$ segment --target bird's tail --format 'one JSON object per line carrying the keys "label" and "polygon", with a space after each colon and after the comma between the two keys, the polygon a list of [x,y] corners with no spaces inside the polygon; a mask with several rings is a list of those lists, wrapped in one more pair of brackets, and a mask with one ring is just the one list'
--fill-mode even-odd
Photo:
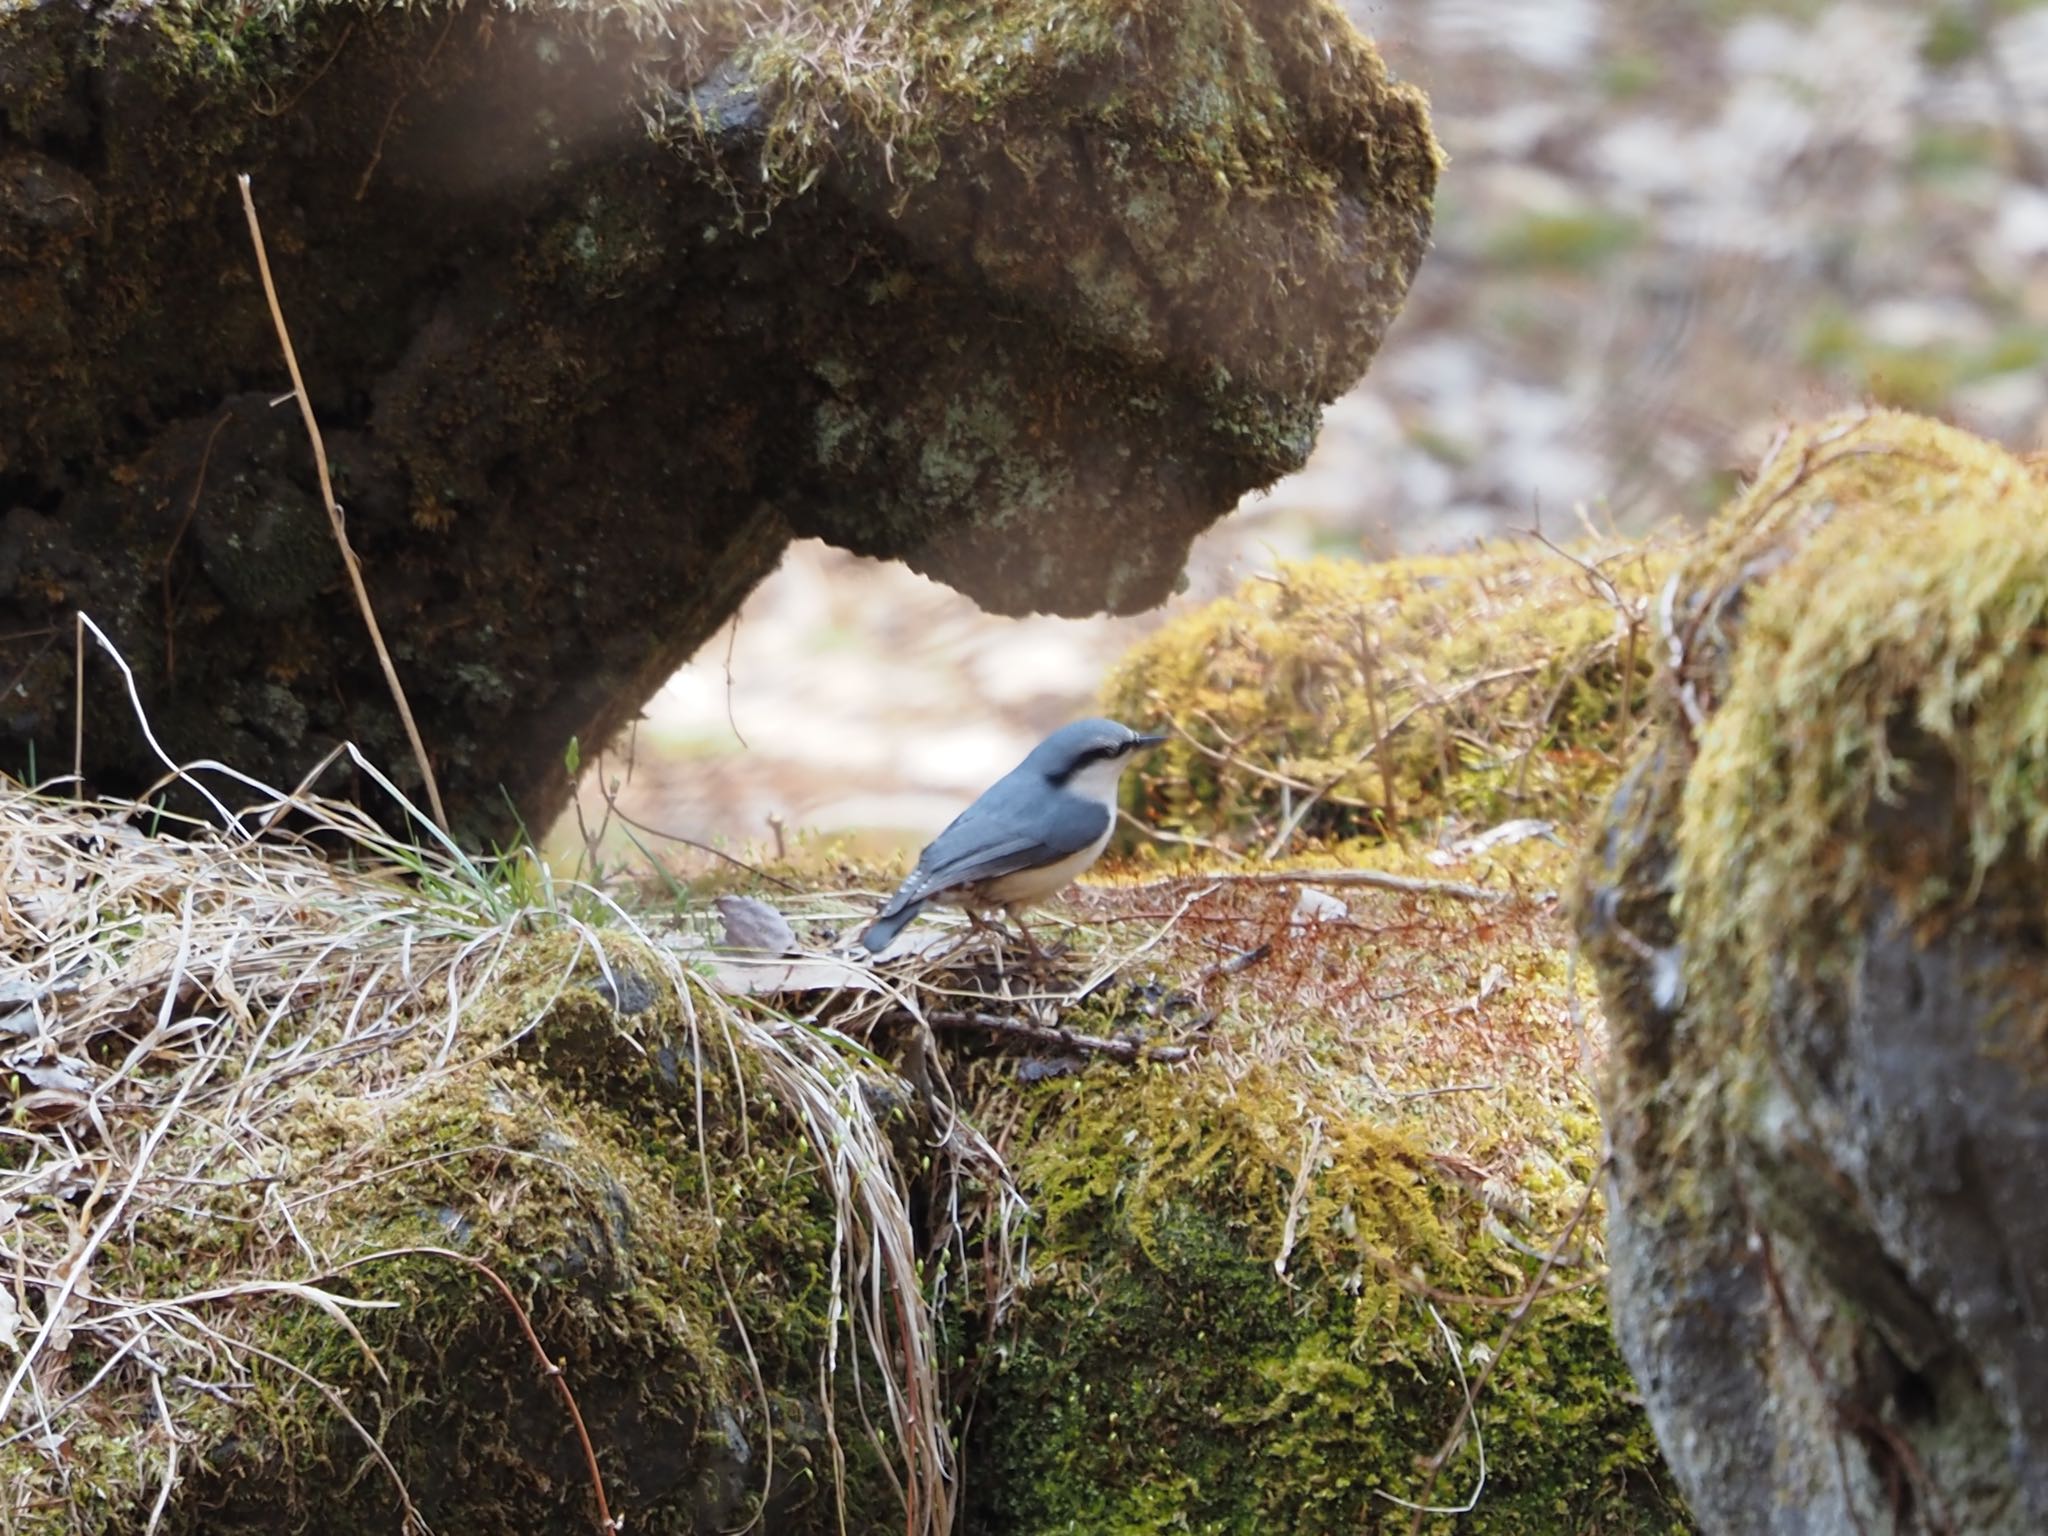
{"label": "bird's tail", "polygon": [[911,901],[898,906],[893,901],[861,935],[861,942],[871,954],[878,954],[889,947],[904,928],[920,914],[925,904],[921,901]]}

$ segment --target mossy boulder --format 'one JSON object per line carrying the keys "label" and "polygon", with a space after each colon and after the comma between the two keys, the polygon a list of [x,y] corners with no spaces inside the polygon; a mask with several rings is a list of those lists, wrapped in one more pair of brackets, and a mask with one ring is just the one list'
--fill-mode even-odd
{"label": "mossy boulder", "polygon": [[[1010,1155],[1032,1209],[1035,1274],[1014,1326],[992,1339],[968,1459],[986,1478],[967,1495],[977,1531],[1404,1532],[1418,1503],[1455,1508],[1472,1494],[1483,1442],[1485,1488],[1455,1527],[1479,1531],[1688,1531],[1610,1331],[1601,1286],[1600,1127],[1582,1066],[1599,1028],[1582,1020],[1550,895],[1572,867],[1567,838],[1465,839],[1495,815],[1567,817],[1611,787],[1650,663],[1641,626],[1661,554],[1617,546],[1562,554],[1527,546],[1369,567],[1287,566],[1141,643],[1108,687],[1107,706],[1134,719],[1172,719],[1186,734],[1133,775],[1137,808],[1184,836],[1262,846],[1291,816],[1275,780],[1360,776],[1364,813],[1294,818],[1299,858],[1284,869],[1225,865],[1088,895],[1083,921],[1121,923],[1136,909],[1167,931],[1147,952],[1167,979],[1219,1004],[1194,1064],[1135,1072],[1104,1067],[1023,1091]],[[1381,818],[1380,760],[1394,773],[1399,815]],[[1103,1027],[1130,1026],[1127,995],[1102,1001]],[[1343,884],[1365,864],[1391,887]],[[1352,731],[1306,766],[1324,733]],[[1377,729],[1392,752],[1358,751]]]}
{"label": "mossy boulder", "polygon": [[1705,1527],[1730,1533],[2033,1532],[2048,1522],[2048,1350],[2038,1324],[2048,1266],[2048,1131],[2040,897],[2048,832],[2048,481],[2039,465],[1927,419],[1885,411],[1791,431],[1678,572],[1660,629],[1659,725],[1609,807],[1583,873],[1579,923],[1598,966],[1613,1037],[1606,1105],[1615,1154],[1609,1212],[1617,1325],[1673,1466]]}
{"label": "mossy boulder", "polygon": [[[753,1514],[786,1532],[857,1530],[903,1529],[903,1504],[880,1448],[851,1420],[833,1434],[820,1383],[852,1402],[879,1383],[850,1338],[832,1288],[839,1213],[795,1112],[764,1080],[753,1057],[698,1035],[678,995],[650,988],[631,1019],[602,998],[603,970],[551,938],[522,946],[490,979],[488,1000],[446,1031],[376,1044],[368,1077],[354,1071],[347,1051],[254,1110],[226,1101],[221,1118],[261,1141],[264,1173],[237,1173],[215,1117],[198,1117],[152,1150],[152,1176],[191,1187],[185,1200],[143,1200],[121,1244],[97,1258],[88,1294],[157,1307],[192,1351],[152,1389],[80,1321],[77,1340],[43,1356],[44,1391],[86,1385],[88,1429],[60,1412],[60,1448],[16,1436],[0,1447],[0,1474],[25,1499],[0,1516],[7,1531],[133,1531],[159,1501],[164,1530],[344,1532],[428,1528],[480,1532],[593,1530],[598,1508],[576,1421],[525,1329],[530,1325],[572,1388],[611,1509],[642,1532],[716,1533]],[[65,1208],[57,1199],[11,1207],[22,1253]],[[165,1472],[163,1433],[174,1423],[186,1455]],[[308,1286],[361,1306],[309,1305]]]}
{"label": "mossy boulder", "polygon": [[[1409,1529],[1408,1503],[1472,1507],[1457,1528],[1483,1532],[1681,1533],[1688,1529],[1611,1335],[1600,1285],[1598,1213],[1573,1221],[1600,1159],[1598,1120],[1553,1037],[1564,1016],[1557,975],[1523,970],[1486,1013],[1496,1047],[1468,1037],[1427,1049],[1404,1016],[1383,1032],[1335,1032],[1366,976],[1405,971],[1396,945],[1344,935],[1299,936],[1276,962],[1293,981],[1312,968],[1312,1003],[1226,1029],[1218,1057],[1191,1071],[1102,1072],[1028,1094],[1014,1168],[1034,1212],[1034,1278],[1015,1325],[997,1338],[969,1452],[971,1528],[988,1532],[1391,1532]],[[1233,938],[1284,932],[1293,893],[1199,915]],[[1391,902],[1359,914],[1359,926],[1434,927],[1429,916]],[[1484,1073],[1453,1112],[1433,1098],[1444,1074]],[[1453,969],[1420,990],[1440,1005],[1473,979]],[[1334,1031],[1271,1061],[1290,1029]],[[1532,1290],[1545,1292],[1520,1331],[1507,1323]],[[1562,1268],[1543,1262],[1552,1239],[1561,1241]],[[1378,1061],[1387,1081],[1355,1074]]]}
{"label": "mossy boulder", "polygon": [[1654,659],[1647,629],[1650,598],[1672,561],[1656,546],[1609,543],[1562,555],[1523,540],[1462,555],[1427,556],[1374,565],[1324,559],[1289,563],[1161,629],[1126,656],[1106,688],[1107,708],[1124,718],[1171,721],[1178,734],[1153,758],[1133,807],[1147,822],[1171,832],[1193,831],[1249,851],[1328,839],[1393,838],[1447,826],[1529,817],[1575,823],[1609,786],[1619,753],[1643,715]]}
{"label": "mossy boulder", "polygon": [[[1423,102],[1325,0],[1027,0],[743,5],[724,0],[508,5],[93,1],[0,9],[0,569],[1,767],[28,774],[71,759],[72,612],[87,609],[125,653],[160,741],[177,758],[212,756],[286,786],[348,738],[418,791],[404,732],[349,592],[296,413],[271,407],[287,383],[232,177],[250,173],[281,295],[373,602],[457,822],[472,841],[549,823],[567,791],[566,746],[609,740],[801,535],[912,563],[1000,611],[1136,611],[1171,591],[1191,538],[1242,495],[1304,461],[1321,407],[1364,372],[1426,248],[1438,159]],[[91,680],[85,770],[100,787],[131,791],[159,773],[123,695]]]}

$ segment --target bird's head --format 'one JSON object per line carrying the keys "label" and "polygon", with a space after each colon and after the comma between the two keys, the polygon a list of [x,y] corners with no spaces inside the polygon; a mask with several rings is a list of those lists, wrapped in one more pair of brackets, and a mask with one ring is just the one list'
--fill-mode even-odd
{"label": "bird's head", "polygon": [[1091,718],[1068,724],[1045,739],[1025,761],[1054,786],[1109,804],[1113,803],[1121,771],[1139,754],[1168,740],[1167,736],[1141,734],[1114,720]]}

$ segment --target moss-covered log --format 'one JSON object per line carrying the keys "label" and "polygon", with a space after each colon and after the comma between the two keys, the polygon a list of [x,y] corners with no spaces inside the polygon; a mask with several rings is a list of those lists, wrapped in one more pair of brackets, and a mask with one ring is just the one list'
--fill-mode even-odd
{"label": "moss-covered log", "polygon": [[2041,895],[2048,824],[2048,486],[2039,467],[1940,424],[1887,412],[1791,432],[1677,575],[1665,611],[1659,728],[1611,805],[1585,871],[1580,923],[1599,966],[1613,1037],[1607,1112],[1615,1151],[1610,1223],[1617,1324],[1669,1456],[1704,1525],[1724,1533],[2037,1532],[2048,1523],[2048,1349],[2039,1320],[2048,1301],[2048,1065]]}
{"label": "moss-covered log", "polygon": [[[1032,0],[744,5],[715,0],[492,5],[103,0],[0,11],[0,754],[17,774],[70,764],[71,613],[87,609],[124,650],[164,745],[288,783],[345,738],[415,787],[404,737],[341,573],[298,420],[271,402],[287,386],[231,176],[251,172],[280,287],[369,587],[449,798],[472,837],[546,822],[565,794],[564,747],[610,737],[801,534],[913,563],[1001,611],[1139,609],[1171,589],[1190,538],[1243,493],[1302,462],[1320,407],[1365,370],[1425,248],[1437,162],[1422,103],[1323,0]],[[87,686],[86,771],[102,787],[129,789],[157,775],[118,686],[97,671]]]}

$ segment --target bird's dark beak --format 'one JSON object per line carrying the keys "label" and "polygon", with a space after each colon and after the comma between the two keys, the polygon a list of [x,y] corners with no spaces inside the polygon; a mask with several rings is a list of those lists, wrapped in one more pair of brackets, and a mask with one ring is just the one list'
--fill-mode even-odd
{"label": "bird's dark beak", "polygon": [[1129,750],[1134,751],[1155,747],[1164,743],[1171,739],[1169,735],[1163,734],[1136,735]]}

